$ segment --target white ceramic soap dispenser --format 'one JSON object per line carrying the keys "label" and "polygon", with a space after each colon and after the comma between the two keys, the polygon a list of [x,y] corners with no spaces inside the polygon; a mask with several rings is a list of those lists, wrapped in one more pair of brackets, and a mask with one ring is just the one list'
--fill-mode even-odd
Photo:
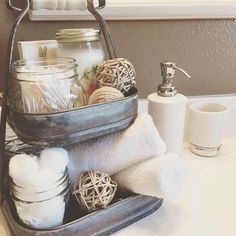
{"label": "white ceramic soap dispenser", "polygon": [[177,70],[181,72],[189,79],[191,78],[185,71],[178,67],[177,67],[175,63],[169,62],[161,63],[161,72],[163,79],[163,83],[159,85],[157,89],[157,93],[150,94],[148,97],[148,109],[149,113],[152,117],[159,131],[161,136],[165,142],[167,146],[167,152],[173,152],[179,155],[181,155],[183,140],[184,131],[185,113],[187,101],[187,97],[181,94],[177,93],[177,90],[173,83],[173,79],[176,71]]}

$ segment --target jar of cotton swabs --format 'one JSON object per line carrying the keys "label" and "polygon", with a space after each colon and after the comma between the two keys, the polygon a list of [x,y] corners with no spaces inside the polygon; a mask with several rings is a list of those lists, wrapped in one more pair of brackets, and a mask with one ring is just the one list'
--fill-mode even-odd
{"label": "jar of cotton swabs", "polygon": [[73,109],[73,108],[83,106],[84,104],[83,90],[77,82],[77,65],[74,59],[70,58],[59,58],[53,59],[41,58],[39,59],[34,59],[18,60],[12,64],[11,73],[12,77],[11,78],[10,105],[16,111],[29,114],[41,114],[65,111]]}

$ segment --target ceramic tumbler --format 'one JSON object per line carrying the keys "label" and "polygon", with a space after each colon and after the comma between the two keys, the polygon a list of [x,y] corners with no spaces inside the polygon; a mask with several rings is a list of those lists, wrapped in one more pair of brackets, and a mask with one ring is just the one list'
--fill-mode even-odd
{"label": "ceramic tumbler", "polygon": [[218,103],[197,102],[193,103],[189,106],[190,112],[189,133],[190,149],[193,153],[201,156],[210,157],[216,156],[220,153],[221,149],[224,132],[225,123],[227,114],[229,109],[226,105]]}

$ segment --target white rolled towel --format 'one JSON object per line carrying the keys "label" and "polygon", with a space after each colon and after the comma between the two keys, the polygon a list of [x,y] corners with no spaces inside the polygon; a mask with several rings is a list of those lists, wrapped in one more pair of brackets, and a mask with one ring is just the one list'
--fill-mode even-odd
{"label": "white rolled towel", "polygon": [[119,187],[139,194],[168,199],[170,201],[175,201],[187,176],[187,170],[184,162],[182,158],[175,154],[171,153],[156,157],[138,164],[119,172],[112,176],[112,179],[116,181]]}
{"label": "white rolled towel", "polygon": [[144,113],[139,115],[131,126],[125,130],[82,143],[70,146],[67,148],[70,157],[69,166],[70,177],[73,184],[82,171],[93,170],[101,171],[111,175],[133,165],[148,159],[152,157],[164,154],[166,150],[166,146],[159,134],[150,115]]}
{"label": "white rolled towel", "polygon": [[48,10],[80,10],[85,11],[87,8],[87,0],[31,0],[33,10],[39,10],[43,9]]}
{"label": "white rolled towel", "polygon": [[56,10],[58,6],[58,0],[32,0],[31,3],[32,5],[32,9],[35,10],[45,9],[50,10]]}
{"label": "white rolled towel", "polygon": [[87,0],[69,0],[65,1],[67,2],[66,6],[66,10],[83,10],[83,11],[87,10]]}

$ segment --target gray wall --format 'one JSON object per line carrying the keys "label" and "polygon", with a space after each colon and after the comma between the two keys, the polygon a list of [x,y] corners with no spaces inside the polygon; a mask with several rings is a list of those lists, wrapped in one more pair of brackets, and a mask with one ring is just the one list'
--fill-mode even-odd
{"label": "gray wall", "polygon": [[[236,92],[236,22],[233,20],[179,20],[175,21],[112,21],[108,22],[114,41],[118,56],[128,58],[135,66],[137,73],[137,86],[140,93],[140,97],[144,98],[150,93],[156,90],[157,84],[161,82],[159,65],[161,61],[169,60],[175,62],[192,76],[192,80],[188,81],[178,74],[176,77],[176,83],[180,92],[189,95],[200,95],[211,94],[232,93]],[[39,23],[31,22],[26,19],[20,29],[18,36],[18,40],[25,40],[48,39],[53,38],[55,30],[59,28],[67,28],[96,26],[96,22],[55,22],[57,23],[43,22]],[[2,80],[4,70],[6,63],[6,48],[9,31],[15,18],[15,14],[5,9],[5,4],[0,4],[0,11],[0,75]],[[2,89],[2,81],[0,85]]]}

